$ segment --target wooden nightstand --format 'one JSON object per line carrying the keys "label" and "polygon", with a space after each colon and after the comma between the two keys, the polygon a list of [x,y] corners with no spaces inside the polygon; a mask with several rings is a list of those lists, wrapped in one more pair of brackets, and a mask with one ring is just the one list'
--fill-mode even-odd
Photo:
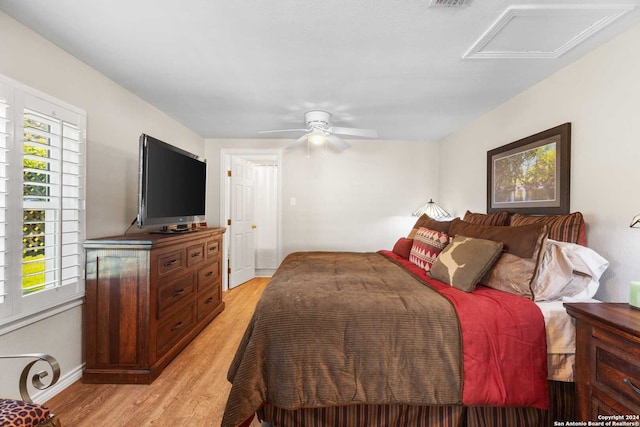
{"label": "wooden nightstand", "polygon": [[[618,414],[636,416],[640,416],[640,310],[633,309],[627,303],[565,303],[566,311],[576,319],[576,365],[575,369],[577,408],[578,419],[583,421],[598,420],[598,415],[614,415]],[[634,417],[631,421],[640,421]]]}

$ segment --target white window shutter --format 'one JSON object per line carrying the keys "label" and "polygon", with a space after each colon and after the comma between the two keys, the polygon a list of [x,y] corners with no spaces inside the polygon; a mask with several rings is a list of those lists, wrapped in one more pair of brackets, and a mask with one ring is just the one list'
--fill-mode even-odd
{"label": "white window shutter", "polygon": [[11,136],[11,123],[9,118],[10,110],[10,99],[8,91],[5,85],[0,82],[0,307],[7,302],[7,277],[8,273],[7,264],[8,259],[7,252],[7,200],[8,182],[9,144]]}
{"label": "white window shutter", "polygon": [[[84,111],[30,88],[0,76],[0,102],[2,101],[2,87],[11,92],[12,106],[4,109],[0,103],[0,133],[5,123],[6,131],[0,134],[0,257],[0,329],[41,316],[46,316],[47,311],[69,302],[78,300],[84,295],[84,250],[82,246],[85,235],[85,143],[86,115]],[[3,141],[7,145],[2,152]],[[1,117],[5,111],[7,118]]]}

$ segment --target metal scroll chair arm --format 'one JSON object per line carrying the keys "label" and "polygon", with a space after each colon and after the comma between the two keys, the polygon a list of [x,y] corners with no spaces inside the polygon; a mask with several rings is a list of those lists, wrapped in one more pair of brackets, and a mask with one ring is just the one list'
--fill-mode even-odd
{"label": "metal scroll chair arm", "polygon": [[54,385],[58,380],[60,376],[60,368],[59,364],[55,358],[47,354],[41,353],[32,353],[30,354],[4,355],[0,355],[0,359],[13,359],[20,358],[35,359],[26,365],[21,374],[19,384],[20,395],[25,402],[31,403],[33,402],[28,392],[27,385],[27,381],[33,366],[39,361],[46,361],[50,366],[53,375],[48,385],[41,381],[48,376],[49,372],[43,370],[34,374],[31,378],[32,386],[39,390],[44,390]]}

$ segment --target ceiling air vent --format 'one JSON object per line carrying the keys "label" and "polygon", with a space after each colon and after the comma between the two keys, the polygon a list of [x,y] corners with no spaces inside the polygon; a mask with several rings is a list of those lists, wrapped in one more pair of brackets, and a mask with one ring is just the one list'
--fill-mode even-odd
{"label": "ceiling air vent", "polygon": [[463,7],[468,5],[471,1],[472,0],[431,0],[429,6],[430,7]]}

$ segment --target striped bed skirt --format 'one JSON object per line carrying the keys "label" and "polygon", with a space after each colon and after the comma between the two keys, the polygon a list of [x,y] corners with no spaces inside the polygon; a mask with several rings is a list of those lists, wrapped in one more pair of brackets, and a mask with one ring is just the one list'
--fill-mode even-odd
{"label": "striped bed skirt", "polygon": [[422,406],[393,404],[389,405],[357,405],[289,410],[283,409],[267,404],[256,413],[264,425],[276,427],[406,427],[544,427],[553,425],[555,421],[575,420],[575,383],[549,381],[550,405],[549,410],[541,410],[532,408],[484,407],[447,406]]}

